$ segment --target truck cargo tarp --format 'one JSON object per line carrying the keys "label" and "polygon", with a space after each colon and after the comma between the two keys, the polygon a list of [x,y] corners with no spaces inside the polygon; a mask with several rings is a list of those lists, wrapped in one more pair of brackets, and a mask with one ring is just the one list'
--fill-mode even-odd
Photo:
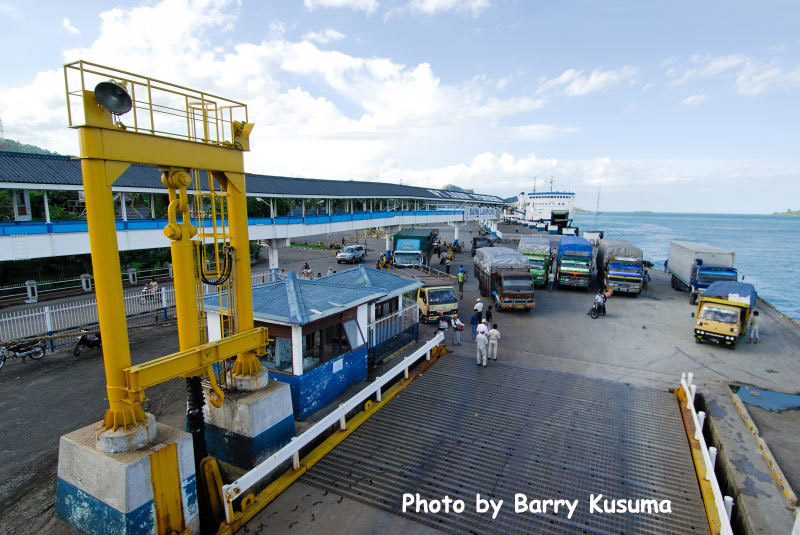
{"label": "truck cargo tarp", "polygon": [[644,260],[642,250],[626,240],[610,239],[599,240],[598,247],[598,264],[612,257],[623,258],[630,258],[640,261]]}
{"label": "truck cargo tarp", "polygon": [[529,263],[528,259],[518,252],[512,249],[505,247],[485,247],[477,250],[474,260],[474,263],[478,268],[487,273],[494,273],[501,270],[519,269],[529,271]]}
{"label": "truck cargo tarp", "polygon": [[748,304],[751,309],[755,307],[757,296],[754,286],[748,283],[729,281],[719,281],[711,283],[703,293],[703,297],[708,297],[724,299],[734,302]]}
{"label": "truck cargo tarp", "polygon": [[549,254],[551,249],[550,241],[544,238],[530,237],[521,237],[517,250],[522,254],[543,253]]}
{"label": "truck cargo tarp", "polygon": [[588,241],[581,237],[573,236],[562,236],[559,246],[558,253],[558,259],[560,260],[564,255],[579,256],[585,256],[591,259],[593,250],[592,251],[592,246]]}

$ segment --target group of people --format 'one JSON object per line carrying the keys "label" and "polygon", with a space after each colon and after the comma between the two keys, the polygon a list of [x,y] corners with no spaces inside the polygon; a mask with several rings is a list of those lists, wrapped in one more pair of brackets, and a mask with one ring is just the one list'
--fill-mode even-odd
{"label": "group of people", "polygon": [[[486,367],[488,360],[497,360],[499,343],[501,336],[497,323],[492,323],[492,307],[488,306],[484,313],[484,303],[478,298],[473,309],[473,313],[470,319],[471,337],[476,344],[476,356],[477,364]],[[449,329],[452,329],[452,345],[461,345],[462,333],[466,326],[457,315],[449,318],[441,311],[438,324],[438,331],[443,332],[446,340]]]}

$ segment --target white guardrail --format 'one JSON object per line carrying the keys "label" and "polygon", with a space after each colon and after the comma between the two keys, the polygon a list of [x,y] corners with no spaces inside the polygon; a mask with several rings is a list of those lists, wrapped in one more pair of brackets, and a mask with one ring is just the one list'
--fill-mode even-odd
{"label": "white guardrail", "polygon": [[425,355],[426,361],[430,359],[432,348],[444,341],[444,334],[440,332],[413,353],[404,359],[386,373],[376,378],[371,384],[343,403],[333,411],[300,435],[291,439],[290,443],[263,461],[231,484],[223,485],[222,490],[227,523],[233,522],[233,502],[251,488],[278,468],[285,462],[292,458],[294,470],[299,469],[299,451],[312,442],[320,435],[338,423],[342,430],[346,429],[345,415],[375,394],[377,402],[381,402],[381,393],[384,386],[402,373],[406,379],[409,375],[409,367]]}
{"label": "white guardrail", "polygon": [[705,467],[706,479],[711,486],[714,499],[714,503],[720,522],[720,535],[733,535],[732,525],[731,527],[732,510],[734,503],[733,498],[729,496],[723,496],[714,469],[717,456],[717,448],[707,446],[703,433],[703,425],[705,421],[706,413],[695,409],[694,402],[696,391],[696,386],[693,382],[694,374],[684,372],[681,376],[680,386],[683,390],[687,400],[686,404],[691,414],[695,431],[694,438],[699,442],[703,460]]}

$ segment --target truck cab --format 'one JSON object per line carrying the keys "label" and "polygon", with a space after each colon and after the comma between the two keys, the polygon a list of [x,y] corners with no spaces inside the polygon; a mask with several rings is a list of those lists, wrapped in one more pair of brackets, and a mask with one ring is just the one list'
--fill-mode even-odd
{"label": "truck cab", "polygon": [[695,317],[694,336],[696,343],[711,342],[734,349],[737,343],[744,335],[748,326],[751,314],[756,302],[756,292],[751,284],[737,282],[714,282],[706,290],[698,299]]}
{"label": "truck cab", "polygon": [[738,274],[737,269],[733,267],[715,266],[707,265],[703,264],[702,260],[698,259],[693,267],[691,281],[690,297],[695,301],[709,286],[715,282],[734,282],[738,280]]}
{"label": "truck cab", "polygon": [[563,255],[558,263],[558,268],[557,281],[560,286],[568,286],[588,288],[591,284],[591,257],[579,256]]}
{"label": "truck cab", "polygon": [[478,249],[484,247],[493,247],[493,242],[490,237],[486,236],[480,236],[478,237],[472,237],[472,244],[471,255],[474,257]]}
{"label": "truck cab", "polygon": [[522,309],[529,310],[535,307],[534,284],[530,271],[518,270],[502,270],[492,275],[491,288],[491,294],[494,300],[496,310],[500,311],[508,309]]}
{"label": "truck cab", "polygon": [[443,311],[446,317],[451,318],[457,317],[458,313],[458,298],[455,290],[452,286],[444,285],[432,285],[420,287],[417,291],[416,298],[421,322],[430,322],[437,321]]}
{"label": "truck cab", "polygon": [[613,258],[608,262],[605,273],[603,273],[606,285],[616,292],[621,292],[639,294],[642,290],[644,267],[642,261],[635,258]]}

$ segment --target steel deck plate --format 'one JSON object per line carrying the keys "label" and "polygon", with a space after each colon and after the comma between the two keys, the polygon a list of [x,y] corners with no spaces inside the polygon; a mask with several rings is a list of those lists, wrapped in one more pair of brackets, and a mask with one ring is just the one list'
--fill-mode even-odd
{"label": "steel deck plate", "polygon": [[[487,368],[477,368],[472,359],[450,355],[442,359],[370,419],[301,478],[303,482],[417,521],[446,533],[503,534],[530,533],[553,534],[707,534],[709,529],[676,398],[667,392],[552,371],[528,369],[494,362]],[[672,513],[644,514],[590,513],[589,495],[603,494],[604,498],[670,500]],[[428,499],[463,499],[467,507],[462,514],[401,512],[401,498],[407,491]],[[578,508],[570,520],[562,510],[559,514],[514,513],[514,496],[518,492],[532,499],[579,500]],[[475,494],[505,501],[497,518],[475,512]]]}

